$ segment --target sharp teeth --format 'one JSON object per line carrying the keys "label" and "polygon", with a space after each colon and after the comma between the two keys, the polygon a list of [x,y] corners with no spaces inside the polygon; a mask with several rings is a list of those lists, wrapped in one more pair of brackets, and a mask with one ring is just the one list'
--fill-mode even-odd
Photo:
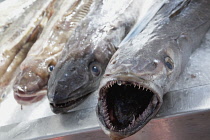
{"label": "sharp teeth", "polygon": [[106,110],[103,110],[103,114],[106,114],[107,113]]}
{"label": "sharp teeth", "polygon": [[112,126],[111,122],[110,124],[109,122],[109,126]]}
{"label": "sharp teeth", "polygon": [[135,116],[133,115],[132,125],[133,124],[135,123]]}
{"label": "sharp teeth", "polygon": [[131,128],[131,124],[129,124],[128,128]]}
{"label": "sharp teeth", "polygon": [[145,118],[148,113],[148,110],[146,108],[145,110],[142,114],[142,117]]}
{"label": "sharp teeth", "polygon": [[142,118],[141,114],[140,114],[137,119],[137,121],[141,121],[142,119]]}
{"label": "sharp teeth", "polygon": [[107,114],[103,117],[105,117],[105,120],[109,120],[109,115]]}
{"label": "sharp teeth", "polygon": [[117,81],[117,83],[120,87],[122,84],[122,82],[121,81]]}
{"label": "sharp teeth", "polygon": [[152,104],[154,105],[158,104],[156,103],[158,102],[156,97],[154,95],[152,99]]}

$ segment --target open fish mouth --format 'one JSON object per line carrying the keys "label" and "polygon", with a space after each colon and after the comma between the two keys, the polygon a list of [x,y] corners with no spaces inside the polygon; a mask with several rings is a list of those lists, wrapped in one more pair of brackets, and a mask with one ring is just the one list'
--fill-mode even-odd
{"label": "open fish mouth", "polygon": [[35,92],[34,91],[30,93],[31,92],[26,92],[19,90],[15,90],[14,93],[14,97],[18,103],[22,105],[26,105],[36,102],[41,101],[39,100],[43,99],[47,92],[46,88],[41,89],[43,90],[39,90]]}
{"label": "open fish mouth", "polygon": [[99,100],[97,108],[97,112],[99,117],[100,122],[105,126],[105,128],[112,132],[116,132],[119,135],[123,137],[123,136],[130,135],[134,133],[144,126],[156,113],[159,108],[160,108],[161,102],[158,98],[156,92],[152,89],[147,86],[140,84],[136,82],[123,81],[117,80],[113,80],[115,81],[110,81],[104,86],[100,89],[99,94]]}
{"label": "open fish mouth", "polygon": [[57,114],[59,113],[63,113],[67,112],[71,109],[77,106],[86,99],[89,95],[90,94],[86,94],[83,96],[79,97],[75,99],[70,98],[65,100],[65,101],[60,102],[58,103],[52,102],[51,101],[50,106],[53,112]]}

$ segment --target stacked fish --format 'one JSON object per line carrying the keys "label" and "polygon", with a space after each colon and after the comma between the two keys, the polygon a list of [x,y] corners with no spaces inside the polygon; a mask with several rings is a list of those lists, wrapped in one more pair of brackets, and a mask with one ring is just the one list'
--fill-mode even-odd
{"label": "stacked fish", "polygon": [[200,46],[202,39],[210,27],[210,2],[207,0],[169,0],[167,3],[162,0],[150,0],[146,1],[140,0],[122,0],[118,1],[108,0],[48,0],[44,1],[38,0],[34,0],[26,9],[19,18],[13,20],[8,26],[4,26],[0,35],[0,96],[2,99],[5,95],[4,89],[8,87],[14,77],[14,97],[19,104],[24,105],[30,104],[39,101],[47,94],[51,108],[54,113],[64,113],[75,107],[85,100],[88,95],[98,89],[99,93],[98,103],[96,110],[99,122],[104,132],[113,139],[121,139],[130,136],[138,131],[156,115],[163,102],[163,95],[167,93],[183,70],[190,56],[195,49]]}
{"label": "stacked fish", "polygon": [[[38,39],[41,32],[46,25],[49,19],[52,15],[56,8],[57,3],[53,0],[48,0],[44,3],[40,1],[42,0],[37,0],[27,7],[24,7],[27,9],[23,13],[18,19],[13,21],[13,22],[10,26],[1,32],[3,32],[0,39],[0,44],[1,48],[0,53],[0,88],[1,86],[0,97],[2,98],[4,90],[7,86],[11,80],[17,68],[24,59],[26,56],[28,52],[35,42]],[[3,4],[5,3],[0,3]]]}

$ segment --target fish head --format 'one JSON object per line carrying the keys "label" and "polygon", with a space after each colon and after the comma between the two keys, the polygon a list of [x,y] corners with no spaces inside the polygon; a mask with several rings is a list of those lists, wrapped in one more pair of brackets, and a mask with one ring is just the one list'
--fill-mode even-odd
{"label": "fish head", "polygon": [[[100,83],[99,90],[99,94],[98,103],[96,109],[97,115],[101,126],[105,133],[114,139],[119,139],[127,137],[135,133],[141,129],[148,122],[156,115],[162,104],[163,100],[163,94],[168,91],[170,87],[179,73],[180,73],[181,61],[180,51],[176,41],[174,40],[166,41],[167,39],[158,39],[152,41],[148,43],[134,42],[130,42],[127,47],[120,49],[114,54],[109,63],[107,67],[104,75]],[[137,45],[143,45],[141,50],[141,46]],[[132,46],[132,49],[128,48]]]}
{"label": "fish head", "polygon": [[42,58],[38,58],[32,57],[29,59],[26,60],[28,61],[23,61],[23,62],[20,67],[20,71],[15,80],[13,87],[14,93],[14,97],[19,104],[25,105],[33,103],[39,101],[45,96],[47,92],[47,88],[46,88],[49,77],[49,75],[53,69],[55,65],[55,63],[54,59],[51,58],[43,60]]}
{"label": "fish head", "polygon": [[60,60],[57,64],[50,77],[48,84],[48,93],[47,95],[50,102],[51,109],[55,113],[63,113],[67,112],[71,109],[80,104],[87,96],[98,88],[100,79],[104,72],[105,68],[108,63],[108,61],[111,57],[109,53],[102,53],[104,48],[97,47],[93,50],[93,45],[89,45],[83,50],[84,47],[73,48],[68,54],[69,57],[64,60]]}

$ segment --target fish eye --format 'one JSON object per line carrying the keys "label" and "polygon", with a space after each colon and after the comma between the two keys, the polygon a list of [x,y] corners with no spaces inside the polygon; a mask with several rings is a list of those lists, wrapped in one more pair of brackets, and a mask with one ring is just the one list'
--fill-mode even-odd
{"label": "fish eye", "polygon": [[91,72],[94,76],[99,76],[101,73],[101,68],[99,64],[95,62],[94,62],[90,64],[90,68]]}
{"label": "fish eye", "polygon": [[48,65],[48,72],[52,72],[54,68],[54,65],[50,65],[49,67]]}
{"label": "fish eye", "polygon": [[165,57],[164,61],[165,59],[165,65],[166,65],[168,69],[172,70],[174,66],[174,63],[172,59],[168,56],[166,57]]}

